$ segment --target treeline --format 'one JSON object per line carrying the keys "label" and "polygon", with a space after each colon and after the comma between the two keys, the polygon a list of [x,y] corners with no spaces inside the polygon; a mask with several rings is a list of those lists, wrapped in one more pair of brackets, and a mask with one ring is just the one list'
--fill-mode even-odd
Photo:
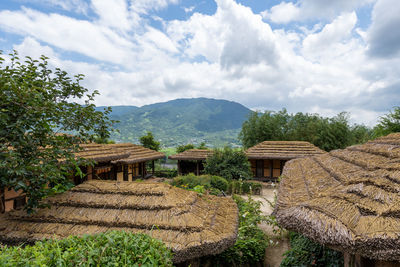
{"label": "treeline", "polygon": [[382,117],[377,125],[373,128],[357,124],[350,124],[349,119],[349,113],[343,112],[331,118],[323,117],[317,114],[301,113],[292,114],[288,113],[286,109],[276,112],[271,111],[261,112],[255,112],[250,115],[248,120],[243,123],[239,138],[245,148],[251,147],[263,141],[269,140],[276,141],[280,140],[295,141],[307,141],[326,151],[344,148],[351,145],[364,143],[373,138],[393,132],[400,132],[400,108],[396,107],[394,111]]}

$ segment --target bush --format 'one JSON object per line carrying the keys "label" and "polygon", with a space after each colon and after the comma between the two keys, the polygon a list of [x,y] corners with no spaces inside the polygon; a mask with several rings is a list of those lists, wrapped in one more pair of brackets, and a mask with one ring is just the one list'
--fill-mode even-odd
{"label": "bush", "polygon": [[285,253],[285,257],[282,261],[280,267],[298,266],[304,266],[337,267],[344,265],[342,253],[328,248],[314,242],[300,234],[294,232],[289,232],[290,243],[290,247],[292,248]]}
{"label": "bush", "polygon": [[261,194],[262,186],[260,183],[247,181],[239,180],[234,180],[229,184],[228,193],[231,194],[252,194],[257,195]]}
{"label": "bush", "polygon": [[269,240],[265,233],[258,227],[258,224],[267,220],[266,216],[263,216],[260,209],[261,203],[250,198],[247,201],[238,196],[232,196],[238,205],[239,213],[239,225],[237,241],[231,248],[229,248],[222,253],[211,258],[212,264],[214,266],[242,266],[247,265],[251,266],[260,265],[264,261],[265,250],[269,244]]}
{"label": "bush", "polygon": [[86,235],[82,237],[78,237],[72,236],[62,240],[53,240],[37,241],[34,246],[16,247],[9,247],[5,246],[0,249],[0,266],[103,266],[172,266],[172,252],[160,241],[152,238],[145,234],[136,234],[117,231],[110,231],[110,232],[93,235]]}
{"label": "bush", "polygon": [[216,195],[220,195],[222,191],[226,191],[228,187],[228,181],[222,177],[206,175],[197,176],[193,174],[189,174],[184,176],[179,176],[173,179],[170,184],[174,186],[195,191],[201,193],[204,193],[204,191],[202,192],[201,187],[206,190],[211,194]]}
{"label": "bush", "polygon": [[252,175],[250,167],[250,164],[244,151],[242,150],[234,150],[228,147],[223,148],[225,149],[219,150],[220,149],[215,150],[213,154],[207,158],[204,168],[204,172],[211,175],[215,175],[220,176],[228,180],[237,179],[247,179],[253,176]]}

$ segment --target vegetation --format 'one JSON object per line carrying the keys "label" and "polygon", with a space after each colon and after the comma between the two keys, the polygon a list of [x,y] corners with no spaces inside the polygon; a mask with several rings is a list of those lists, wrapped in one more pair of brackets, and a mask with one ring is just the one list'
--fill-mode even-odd
{"label": "vegetation", "polygon": [[193,190],[204,194],[206,190],[211,194],[215,195],[219,195],[223,192],[227,192],[228,186],[228,181],[221,177],[216,176],[206,175],[197,176],[193,174],[183,176],[179,176],[175,178],[171,181],[171,185],[185,189],[189,190]]}
{"label": "vegetation", "polygon": [[220,100],[201,98],[196,98],[192,99],[178,99],[163,103],[148,105],[139,108],[135,107],[114,107],[115,113],[112,114],[112,118],[121,121],[114,126],[121,131],[112,135],[112,138],[117,141],[137,143],[140,136],[144,135],[147,131],[151,131],[157,139],[166,147],[175,147],[190,143],[197,145],[204,141],[208,146],[221,147],[227,144],[239,146],[237,138],[242,124],[251,110],[237,103],[224,100]]}
{"label": "vegetation", "polygon": [[72,236],[62,240],[49,240],[37,242],[33,246],[17,247],[2,247],[0,250],[0,265],[3,266],[102,266],[173,266],[172,261],[172,252],[160,241],[152,238],[145,234],[137,234],[115,231],[93,235],[88,235],[81,237],[76,237]]}
{"label": "vegetation", "polygon": [[262,189],[262,185],[260,183],[243,180],[239,179],[241,180],[233,180],[229,183],[228,192],[230,194],[251,194],[258,195],[260,194]]}
{"label": "vegetation", "polygon": [[281,263],[280,267],[303,266],[339,267],[344,265],[342,253],[328,248],[315,243],[309,239],[300,234],[293,232],[289,232],[290,244],[291,249],[290,249],[285,253],[285,257]]}
{"label": "vegetation", "polygon": [[193,149],[197,148],[195,149],[207,149],[207,147],[205,143],[203,142],[198,145],[200,146],[194,147],[196,146],[190,143],[185,145],[178,146],[176,149],[176,153],[181,153],[187,150]]}
{"label": "vegetation", "polygon": [[265,251],[269,244],[269,239],[261,229],[257,225],[262,222],[267,220],[267,217],[262,215],[260,208],[262,202],[254,201],[250,196],[248,200],[246,200],[238,196],[232,196],[238,205],[239,213],[239,222],[238,237],[236,243],[221,254],[217,255],[212,258],[213,266],[257,266],[257,265],[261,266],[264,259]]}
{"label": "vegetation", "polygon": [[387,114],[381,117],[378,124],[374,127],[374,136],[377,137],[386,135],[390,133],[396,132],[400,132],[400,107],[395,107],[394,110]]}
{"label": "vegetation", "polygon": [[139,140],[143,147],[144,147],[157,151],[160,149],[160,142],[159,142],[155,140],[153,135],[151,132],[147,132],[147,134],[141,137],[140,138]]}
{"label": "vegetation", "polygon": [[215,175],[223,177],[228,180],[237,179],[249,179],[252,175],[249,162],[246,155],[243,150],[234,150],[228,147],[224,147],[223,149],[215,149],[213,154],[207,158],[204,167],[204,172],[211,175]]}
{"label": "vegetation", "polygon": [[[98,139],[106,140],[110,135],[110,128],[113,122],[106,117],[112,110],[96,111],[93,102],[98,92],[89,93],[87,89],[79,85],[84,76],[80,74],[71,79],[65,71],[58,69],[54,71],[49,69],[46,56],[42,56],[39,61],[27,57],[25,61],[20,60],[16,51],[11,55],[11,64],[5,64],[3,58],[0,53],[0,188],[4,187],[23,191],[27,196],[28,201],[26,207],[27,211],[31,212],[39,205],[39,201],[45,197],[66,189],[71,185],[67,176],[74,174],[82,174],[78,167],[88,163],[81,159],[75,159],[73,152],[79,151],[78,143]],[[85,104],[83,105],[70,101],[76,99],[81,99]],[[59,134],[57,133],[69,132],[75,135]]]}
{"label": "vegetation", "polygon": [[372,134],[372,130],[362,125],[350,125],[347,113],[343,112],[332,118],[324,118],[316,114],[300,113],[290,114],[284,109],[278,112],[267,111],[263,113],[254,112],[249,116],[248,120],[243,123],[239,138],[246,149],[263,141],[270,140],[286,140],[307,141],[327,151],[346,147],[354,144],[363,143],[371,139]]}

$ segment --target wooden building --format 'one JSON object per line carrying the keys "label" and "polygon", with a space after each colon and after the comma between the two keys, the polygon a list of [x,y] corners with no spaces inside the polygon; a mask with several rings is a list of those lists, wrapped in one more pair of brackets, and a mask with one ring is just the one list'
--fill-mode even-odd
{"label": "wooden building", "polygon": [[238,228],[238,208],[232,198],[207,195],[201,196],[195,192],[185,190],[163,183],[137,182],[102,181],[91,180],[79,185],[66,192],[44,199],[45,203],[50,204],[50,208],[40,208],[36,213],[29,215],[24,210],[16,210],[0,215],[0,243],[9,245],[30,244],[42,239],[62,239],[71,235],[79,236],[104,232],[111,230],[120,230],[136,233],[148,233],[154,238],[161,240],[173,251],[173,263],[188,267],[193,260],[206,256],[220,253],[236,243]]}
{"label": "wooden building", "polygon": [[277,203],[274,212],[279,223],[287,229],[298,232],[319,243],[343,252],[345,266],[400,266],[400,133],[396,133],[374,140],[362,145],[351,146],[343,150],[335,150],[321,155],[293,160],[287,163],[284,170],[279,188]]}
{"label": "wooden building", "polygon": [[255,179],[266,181],[277,180],[281,174],[286,161],[297,158],[316,155],[326,153],[326,152],[308,142],[302,141],[264,141],[246,150],[246,154],[250,162],[253,175]]}
{"label": "wooden building", "polygon": [[176,160],[177,160],[178,174],[181,175],[185,175],[191,173],[198,175],[202,174],[204,169],[204,163],[208,156],[212,154],[213,152],[212,150],[204,149],[192,149],[173,155],[169,156],[169,159]]}
{"label": "wooden building", "polygon": [[[141,146],[129,143],[121,144],[89,144],[81,144],[82,150],[74,155],[78,157],[94,161],[94,166],[80,166],[81,170],[84,174],[84,177],[76,176],[70,176],[76,186],[85,181],[94,179],[99,180],[109,180],[132,181],[138,178],[145,178],[151,175],[147,173],[146,166],[147,162],[152,161],[153,171],[154,173],[154,160],[166,157],[163,153],[148,149]],[[26,204],[26,197],[21,191],[17,192],[4,188],[1,193],[2,201],[4,205],[1,209],[2,212],[22,207]]]}

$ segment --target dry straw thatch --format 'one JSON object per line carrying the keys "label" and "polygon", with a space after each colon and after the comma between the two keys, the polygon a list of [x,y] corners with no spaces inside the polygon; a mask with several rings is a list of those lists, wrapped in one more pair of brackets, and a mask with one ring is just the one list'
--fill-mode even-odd
{"label": "dry straw thatch", "polygon": [[337,150],[324,154],[312,157],[292,160],[285,164],[282,181],[280,185],[277,204],[274,212],[280,224],[286,228],[300,232],[318,242],[349,253],[373,259],[389,261],[400,261],[400,133],[395,133],[361,145],[352,146],[342,150]]}
{"label": "dry straw thatch", "polygon": [[275,159],[288,160],[296,158],[316,155],[326,153],[326,152],[322,150],[308,142],[302,141],[264,141],[246,150],[246,154],[249,159]]}
{"label": "dry straw thatch", "polygon": [[142,146],[129,143],[119,144],[92,144],[81,144],[82,151],[75,153],[75,156],[87,159],[91,159],[98,163],[105,162],[113,161],[113,163],[132,164],[132,163],[141,162],[163,158],[165,156],[163,153],[159,152],[146,148]]}
{"label": "dry straw thatch", "polygon": [[169,159],[176,160],[206,160],[208,156],[212,155],[213,153],[213,151],[212,150],[204,149],[192,149],[173,155],[169,156]]}
{"label": "dry straw thatch", "polygon": [[141,183],[106,181],[96,181],[92,180],[77,186],[69,191],[47,199],[51,205],[51,209],[41,209],[33,215],[27,215],[25,211],[19,210],[0,215],[0,242],[7,244],[31,243],[44,238],[62,238],[72,235],[92,234],[112,230],[122,230],[132,232],[143,232],[163,241],[174,251],[174,262],[177,263],[207,255],[219,253],[234,244],[237,236],[238,218],[238,210],[234,201],[230,198],[221,198],[213,196],[204,196],[200,197],[197,193],[177,188],[161,183]]}

